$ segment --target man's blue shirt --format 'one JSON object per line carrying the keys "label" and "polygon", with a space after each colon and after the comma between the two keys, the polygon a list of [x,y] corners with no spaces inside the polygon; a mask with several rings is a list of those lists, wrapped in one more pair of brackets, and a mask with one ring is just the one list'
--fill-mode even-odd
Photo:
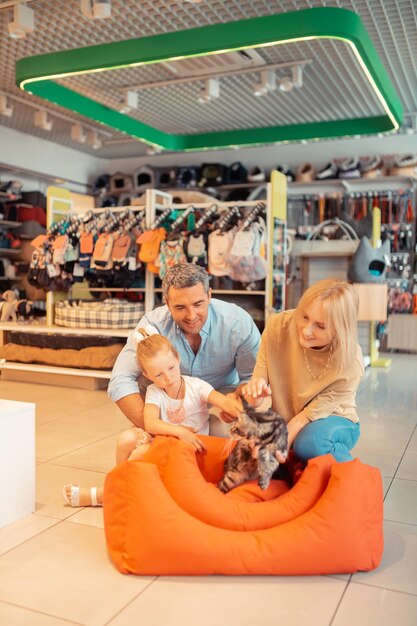
{"label": "man's blue shirt", "polygon": [[[200,333],[201,341],[197,354],[194,353],[180,328],[173,319],[171,313],[166,305],[153,310],[142,317],[137,326],[142,327],[150,324],[156,328],[160,334],[168,338],[179,353],[182,374],[200,378],[211,384],[216,389],[230,385],[235,386],[241,381],[250,379],[255,363],[260,341],[260,333],[249,314],[239,306],[212,298],[209,305],[207,319]],[[141,373],[136,357],[136,342],[131,332],[126,345],[119,355],[113,369],[108,389],[109,397],[115,402],[132,393],[138,393],[138,379]]]}

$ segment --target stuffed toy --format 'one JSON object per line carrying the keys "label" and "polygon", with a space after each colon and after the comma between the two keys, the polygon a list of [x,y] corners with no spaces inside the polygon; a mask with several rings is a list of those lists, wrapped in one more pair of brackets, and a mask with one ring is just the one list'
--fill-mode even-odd
{"label": "stuffed toy", "polygon": [[18,321],[22,321],[33,318],[33,301],[24,299],[22,299],[17,301],[16,310],[17,311]]}
{"label": "stuffed toy", "polygon": [[10,320],[16,323],[17,319],[16,311],[17,307],[17,300],[15,291],[11,290],[6,290],[0,298],[0,322],[6,322]]}

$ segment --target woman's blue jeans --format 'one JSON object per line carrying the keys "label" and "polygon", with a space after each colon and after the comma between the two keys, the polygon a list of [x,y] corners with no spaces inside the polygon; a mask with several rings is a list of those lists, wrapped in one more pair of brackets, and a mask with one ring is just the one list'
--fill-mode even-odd
{"label": "woman's blue jeans", "polygon": [[356,444],[360,435],[360,428],[359,423],[355,423],[348,419],[335,415],[331,415],[326,418],[316,420],[309,423],[301,430],[295,439],[293,446],[294,452],[297,458],[304,462],[312,458],[330,453],[337,461],[342,462],[352,460],[350,451]]}

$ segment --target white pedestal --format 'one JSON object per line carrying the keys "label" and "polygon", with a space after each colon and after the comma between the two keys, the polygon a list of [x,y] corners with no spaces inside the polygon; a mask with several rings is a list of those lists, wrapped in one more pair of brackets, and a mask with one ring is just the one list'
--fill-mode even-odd
{"label": "white pedestal", "polygon": [[0,528],[18,519],[34,512],[35,508],[35,404],[5,400],[0,400],[0,492],[1,496],[0,515]]}

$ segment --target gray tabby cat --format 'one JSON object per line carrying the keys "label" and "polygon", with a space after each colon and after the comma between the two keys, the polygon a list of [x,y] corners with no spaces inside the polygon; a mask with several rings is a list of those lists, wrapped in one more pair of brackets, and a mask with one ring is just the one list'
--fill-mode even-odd
{"label": "gray tabby cat", "polygon": [[272,476],[279,466],[275,453],[279,450],[286,458],[288,442],[288,432],[285,420],[271,409],[265,412],[257,411],[243,400],[244,411],[233,424],[230,430],[230,435],[238,441],[225,462],[225,473],[223,479],[219,482],[218,487],[224,494],[247,480],[257,479],[259,485],[263,490],[268,487]]}

